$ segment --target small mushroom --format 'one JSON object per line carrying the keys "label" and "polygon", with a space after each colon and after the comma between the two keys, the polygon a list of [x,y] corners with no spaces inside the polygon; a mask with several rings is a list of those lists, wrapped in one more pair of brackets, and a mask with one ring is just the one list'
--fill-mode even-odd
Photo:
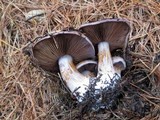
{"label": "small mushroom", "polygon": [[122,58],[118,56],[114,56],[113,58],[112,56],[112,60],[114,68],[117,74],[121,77],[121,71],[125,70],[126,66],[126,63],[123,58]]}
{"label": "small mushroom", "polygon": [[104,41],[108,42],[109,43],[111,52],[116,49],[120,48],[125,49],[126,46],[128,41],[127,40],[129,35],[130,29],[129,23],[124,19],[105,19],[107,20],[103,20],[95,22],[84,24],[78,29],[83,33],[91,40],[94,45],[96,45],[101,42]]}
{"label": "small mushroom", "polygon": [[97,61],[89,60],[85,60],[81,62],[76,65],[77,70],[82,74],[88,77],[95,77],[97,74]]}

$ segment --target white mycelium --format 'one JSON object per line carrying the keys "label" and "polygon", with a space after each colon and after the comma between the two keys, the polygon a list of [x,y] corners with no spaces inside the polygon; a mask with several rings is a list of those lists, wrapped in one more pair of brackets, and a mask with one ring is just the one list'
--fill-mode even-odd
{"label": "white mycelium", "polygon": [[67,55],[64,56],[59,59],[59,67],[61,75],[63,79],[66,83],[66,84],[70,90],[76,97],[79,102],[82,102],[83,100],[83,98],[88,89],[89,84],[89,80],[90,78],[85,76],[78,72],[78,71],[73,63],[71,56]]}

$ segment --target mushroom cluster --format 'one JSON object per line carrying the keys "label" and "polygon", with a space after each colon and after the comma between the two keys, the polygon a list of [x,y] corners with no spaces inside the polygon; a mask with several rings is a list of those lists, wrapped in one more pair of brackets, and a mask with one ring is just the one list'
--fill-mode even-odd
{"label": "mushroom cluster", "polygon": [[[79,103],[83,103],[87,101],[93,102],[92,103],[91,107],[93,110],[97,110],[101,108],[108,108],[112,102],[112,99],[106,102],[104,97],[107,92],[115,88],[118,82],[121,78],[121,71],[125,69],[126,65],[125,61],[122,57],[118,56],[111,56],[111,53],[115,50],[119,48],[125,50],[127,43],[128,36],[130,31],[130,27],[127,21],[123,19],[107,19],[82,25],[78,30],[71,30],[63,31],[56,33],[51,33],[45,36],[36,38],[33,43],[29,44],[24,50],[31,56],[31,61],[37,66],[41,68],[46,71],[53,72],[51,73],[56,73],[60,72],[62,78],[71,92],[76,98]],[[108,98],[111,96],[107,96]]]}

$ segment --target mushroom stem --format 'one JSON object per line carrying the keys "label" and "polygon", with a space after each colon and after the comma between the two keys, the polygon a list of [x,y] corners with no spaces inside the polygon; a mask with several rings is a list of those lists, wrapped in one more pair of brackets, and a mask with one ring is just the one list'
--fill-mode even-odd
{"label": "mushroom stem", "polygon": [[108,42],[100,42],[98,46],[99,53],[98,54],[98,61],[99,59],[98,66],[98,71],[100,72],[104,72],[102,73],[106,72],[108,73],[109,72],[113,72],[114,71],[113,66],[112,57],[111,56]]}
{"label": "mushroom stem", "polygon": [[98,45],[98,61],[99,59],[98,64],[98,73],[97,78],[101,79],[97,82],[96,88],[99,89],[103,89],[109,86],[112,87],[114,87],[116,83],[117,80],[120,79],[121,76],[120,75],[121,69],[120,68],[116,68],[116,66],[112,66],[114,65],[112,64],[117,62],[118,65],[118,62],[124,63],[125,63],[123,59],[123,61],[124,62],[121,62],[122,59],[118,59],[121,57],[115,57],[112,59],[110,52],[109,46],[108,42],[100,42]]}
{"label": "mushroom stem", "polygon": [[63,79],[66,83],[71,92],[75,95],[78,101],[81,102],[83,101],[83,98],[85,94],[88,89],[89,83],[89,77],[87,77],[79,73],[74,64],[73,65],[72,57],[68,55],[66,55],[62,57],[59,60],[59,67],[61,75]]}

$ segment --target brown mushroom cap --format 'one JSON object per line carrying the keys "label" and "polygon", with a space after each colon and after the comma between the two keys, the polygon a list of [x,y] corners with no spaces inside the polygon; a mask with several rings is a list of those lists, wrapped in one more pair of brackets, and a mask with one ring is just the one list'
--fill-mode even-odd
{"label": "brown mushroom cap", "polygon": [[111,52],[116,49],[121,48],[125,48],[127,44],[128,34],[129,36],[130,29],[129,22],[128,24],[127,20],[121,19],[105,19],[107,20],[103,20],[95,22],[85,24],[80,27],[79,30],[83,33],[91,40],[94,45],[97,44],[102,41],[105,41],[109,43]]}
{"label": "brown mushroom cap", "polygon": [[76,64],[86,59],[94,58],[95,56],[95,52],[94,47],[88,38],[82,34],[76,31],[64,31],[57,33],[53,33],[49,35],[44,37],[38,38],[35,42],[28,46],[28,50],[26,51],[30,53],[32,62],[36,65],[47,71],[54,72],[58,72],[58,59],[62,56],[67,54],[68,55],[72,56],[73,59],[75,63]]}

